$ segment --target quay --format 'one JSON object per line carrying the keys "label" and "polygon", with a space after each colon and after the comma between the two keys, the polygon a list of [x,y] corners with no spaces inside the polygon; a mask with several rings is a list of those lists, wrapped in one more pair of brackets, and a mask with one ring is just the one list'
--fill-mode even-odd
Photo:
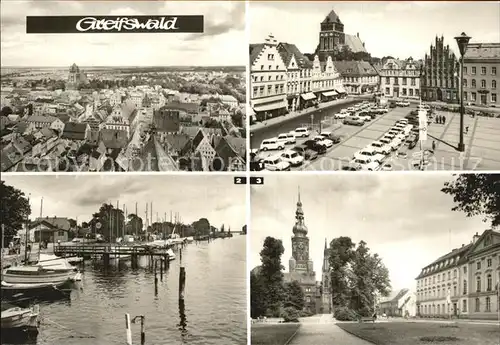
{"label": "quay", "polygon": [[163,256],[167,255],[167,249],[159,248],[153,248],[150,246],[145,245],[127,246],[122,246],[106,244],[107,245],[58,245],[54,246],[54,254],[58,256],[85,256],[114,254],[121,255],[144,255]]}

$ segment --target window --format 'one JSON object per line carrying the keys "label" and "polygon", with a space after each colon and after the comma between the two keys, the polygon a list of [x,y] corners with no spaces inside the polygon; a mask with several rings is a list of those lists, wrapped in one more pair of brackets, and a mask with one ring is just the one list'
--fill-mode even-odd
{"label": "window", "polygon": [[471,74],[475,75],[476,73],[476,67],[472,67],[471,70],[472,68]]}
{"label": "window", "polygon": [[476,92],[471,92],[471,101],[475,102],[477,98],[476,96]]}
{"label": "window", "polygon": [[466,75],[467,73],[467,68],[465,65],[463,68],[463,74]]}
{"label": "window", "polygon": [[481,278],[478,276],[476,279],[476,292],[480,292],[481,290]]}
{"label": "window", "polygon": [[274,60],[274,54],[268,54],[268,60]]}
{"label": "window", "polygon": [[471,81],[471,87],[474,88],[476,87],[476,81],[477,80],[473,79]]}
{"label": "window", "polygon": [[451,273],[449,270],[447,276],[448,274],[448,280],[452,279],[451,278]]}
{"label": "window", "polygon": [[466,274],[467,272],[467,266],[464,266],[463,269],[463,273]]}
{"label": "window", "polygon": [[385,79],[386,81],[385,82],[386,84],[390,84],[390,77],[386,77]]}
{"label": "window", "polygon": [[464,88],[467,87],[467,79],[464,78],[463,81],[463,86]]}
{"label": "window", "polygon": [[489,258],[487,260],[487,267],[491,267],[492,265],[492,260],[493,259]]}
{"label": "window", "polygon": [[453,287],[453,296],[456,296],[457,294],[457,287],[455,284]]}
{"label": "window", "polygon": [[492,75],[496,75],[497,71],[497,68],[496,67],[492,67],[491,75],[492,73]]}
{"label": "window", "polygon": [[453,272],[453,278],[456,278],[457,276],[457,272],[456,268]]}
{"label": "window", "polygon": [[475,312],[479,312],[480,310],[480,300],[481,299],[477,298],[475,300]]}
{"label": "window", "polygon": [[491,310],[491,301],[490,297],[486,297],[485,311],[488,312],[492,311]]}
{"label": "window", "polygon": [[496,89],[497,85],[496,80],[492,80],[492,84],[491,84],[493,89]]}
{"label": "window", "polygon": [[478,260],[476,264],[477,266],[477,270],[480,270],[481,268],[481,262],[479,261]]}
{"label": "window", "polygon": [[463,283],[463,294],[466,295],[467,293],[467,280],[464,280]]}
{"label": "window", "polygon": [[464,101],[467,101],[467,92],[464,91]]}
{"label": "window", "polygon": [[486,80],[482,79],[484,80],[481,80],[481,88],[486,88]]}
{"label": "window", "polygon": [[463,300],[462,303],[462,312],[467,312],[467,300]]}
{"label": "window", "polygon": [[385,94],[390,94],[390,88],[388,87],[386,87],[385,92]]}
{"label": "window", "polygon": [[486,75],[486,67],[481,67],[481,75]]}
{"label": "window", "polygon": [[435,285],[436,281],[436,276],[434,276],[433,278],[433,282]]}
{"label": "window", "polygon": [[497,95],[496,93],[492,93],[491,96],[491,102],[496,103],[497,101]]}
{"label": "window", "polygon": [[489,274],[487,276],[487,291],[492,291],[492,276],[493,275]]}

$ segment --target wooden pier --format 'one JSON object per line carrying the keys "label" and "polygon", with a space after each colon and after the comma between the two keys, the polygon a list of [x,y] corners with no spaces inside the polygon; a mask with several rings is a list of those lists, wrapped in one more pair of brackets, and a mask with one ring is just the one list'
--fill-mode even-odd
{"label": "wooden pier", "polygon": [[54,254],[58,256],[81,256],[104,255],[111,255],[154,256],[163,256],[168,255],[167,252],[168,248],[155,248],[145,245],[131,246],[107,245],[56,245],[54,248]]}

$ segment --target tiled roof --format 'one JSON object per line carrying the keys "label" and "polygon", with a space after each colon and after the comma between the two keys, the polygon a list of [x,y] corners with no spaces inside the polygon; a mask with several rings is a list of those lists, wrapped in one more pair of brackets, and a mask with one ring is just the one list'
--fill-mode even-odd
{"label": "tiled roof", "polygon": [[239,156],[245,159],[246,153],[246,139],[232,136],[225,136],[224,138],[228,143],[235,151]]}
{"label": "tiled roof", "polygon": [[330,12],[325,18],[322,23],[337,23],[342,24],[342,23],[339,17],[335,12],[336,11],[332,10]]}
{"label": "tiled roof", "polygon": [[59,119],[55,118],[57,117],[49,116],[31,116],[26,119],[27,122],[38,122],[47,123],[51,123]]}
{"label": "tiled roof", "polygon": [[26,131],[28,127],[28,123],[24,121],[20,121],[15,125],[14,132],[21,134],[22,134]]}
{"label": "tiled roof", "polygon": [[467,47],[466,53],[465,54],[464,59],[493,59],[497,60],[500,59],[500,43],[470,43]]}
{"label": "tiled roof", "polygon": [[265,45],[262,43],[258,43],[260,44],[250,44],[249,49],[250,61],[251,66],[257,58],[264,47]]}
{"label": "tiled roof", "polygon": [[199,112],[199,104],[197,103],[188,103],[176,102],[172,102],[165,105],[164,108],[168,109],[172,109],[186,111],[187,113],[196,114]]}
{"label": "tiled roof", "polygon": [[462,257],[471,247],[472,243],[469,244],[457,249],[454,249],[446,254],[440,257],[429,265],[424,268],[416,279],[426,276],[434,274],[448,268],[457,264],[457,261],[451,262],[447,265],[445,265],[436,269],[432,269],[426,273],[425,270],[431,268],[435,265],[439,265],[443,262],[446,262],[447,259],[453,258],[458,256]]}
{"label": "tiled roof", "polygon": [[40,129],[39,133],[46,138],[50,138],[56,136],[55,132],[51,129],[47,127],[43,127],[45,128]]}
{"label": "tiled roof", "polygon": [[75,140],[85,140],[86,130],[88,125],[83,123],[79,123],[69,122],[70,123],[66,123],[61,137],[66,139]]}
{"label": "tiled roof", "polygon": [[279,53],[285,63],[286,66],[288,66],[293,56],[294,56],[299,68],[312,68],[312,62],[297,48],[295,44],[291,44],[282,42],[277,47]]}
{"label": "tiled roof", "polygon": [[337,71],[343,76],[367,76],[378,75],[377,71],[371,66],[369,62],[365,61],[332,61]]}
{"label": "tiled roof", "polygon": [[44,221],[53,226],[61,230],[68,230],[71,228],[70,225],[68,218],[50,217],[38,217],[32,225],[32,227],[40,222]]}
{"label": "tiled roof", "polygon": [[353,53],[362,52],[367,52],[361,40],[357,35],[353,35],[345,34],[345,43],[350,49]]}
{"label": "tiled roof", "polygon": [[380,302],[382,303],[391,302],[396,302],[404,296],[409,290],[410,289],[405,288],[404,289],[393,291],[387,297],[381,298]]}
{"label": "tiled roof", "polygon": [[103,143],[106,148],[111,149],[120,149],[125,147],[128,143],[127,132],[122,130],[108,129],[102,129],[99,134],[99,141]]}
{"label": "tiled roof", "polygon": [[190,144],[191,140],[191,138],[186,134],[168,134],[164,137],[171,149],[172,149],[178,152],[182,152],[185,150],[186,146]]}

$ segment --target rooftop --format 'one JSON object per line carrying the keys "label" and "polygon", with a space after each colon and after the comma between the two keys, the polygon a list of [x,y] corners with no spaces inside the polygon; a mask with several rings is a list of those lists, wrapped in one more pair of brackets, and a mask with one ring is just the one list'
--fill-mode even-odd
{"label": "rooftop", "polygon": [[497,60],[500,59],[500,43],[472,43],[467,46],[466,52],[464,58],[465,59],[493,59]]}

